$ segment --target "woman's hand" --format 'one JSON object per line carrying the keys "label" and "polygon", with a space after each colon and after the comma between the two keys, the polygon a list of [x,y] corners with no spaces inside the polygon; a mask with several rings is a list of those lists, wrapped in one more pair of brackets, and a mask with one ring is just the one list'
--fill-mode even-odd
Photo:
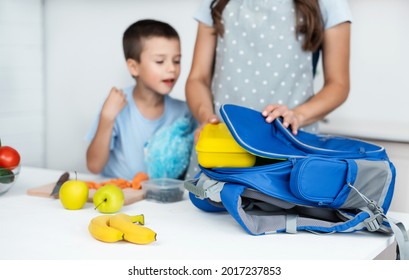
{"label": "woman's hand", "polygon": [[286,105],[270,104],[266,106],[262,112],[263,117],[267,118],[265,119],[267,123],[271,123],[277,118],[282,117],[283,119],[283,124],[286,128],[291,127],[292,132],[294,135],[298,135],[297,134],[302,122],[302,117],[293,110],[290,110]]}

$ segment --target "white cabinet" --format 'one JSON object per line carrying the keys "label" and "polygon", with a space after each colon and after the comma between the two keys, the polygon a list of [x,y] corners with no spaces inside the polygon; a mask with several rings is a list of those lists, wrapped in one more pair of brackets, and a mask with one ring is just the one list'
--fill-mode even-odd
{"label": "white cabinet", "polygon": [[44,76],[43,13],[43,5],[41,0],[0,0],[0,119],[0,136],[3,145],[12,146],[20,152],[23,164],[34,166],[43,167],[45,163],[45,139]]}

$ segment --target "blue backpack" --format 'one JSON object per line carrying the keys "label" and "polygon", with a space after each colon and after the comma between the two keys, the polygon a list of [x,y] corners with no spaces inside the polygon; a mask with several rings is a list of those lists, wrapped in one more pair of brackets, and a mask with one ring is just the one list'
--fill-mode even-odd
{"label": "blue backpack", "polygon": [[409,259],[409,242],[406,230],[403,224],[386,216],[392,200],[396,174],[394,165],[390,161],[384,148],[361,140],[329,135],[317,135],[301,131],[295,136],[277,118],[272,124],[266,123],[261,113],[251,109],[235,105],[225,104],[220,109],[221,116],[235,140],[244,149],[258,158],[264,160],[264,164],[251,167],[233,168],[205,168],[200,166],[201,170],[194,180],[185,180],[185,187],[189,192],[190,199],[195,206],[207,212],[226,211],[251,235],[260,235],[285,232],[290,233],[305,231],[320,233],[351,232],[363,230],[394,234],[397,242],[397,259]]}

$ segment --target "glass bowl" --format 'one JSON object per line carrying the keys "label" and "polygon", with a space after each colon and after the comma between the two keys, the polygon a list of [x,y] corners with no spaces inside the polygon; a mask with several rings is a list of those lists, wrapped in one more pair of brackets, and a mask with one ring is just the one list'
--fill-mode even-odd
{"label": "glass bowl", "polygon": [[7,169],[7,168],[0,167],[0,195],[4,194],[5,193],[11,189],[16,182],[18,178],[20,172],[21,166],[19,165],[16,167]]}

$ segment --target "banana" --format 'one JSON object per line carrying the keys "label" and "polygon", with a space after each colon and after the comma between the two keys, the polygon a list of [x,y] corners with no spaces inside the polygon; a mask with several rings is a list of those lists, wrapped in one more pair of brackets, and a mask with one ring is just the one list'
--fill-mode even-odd
{"label": "banana", "polygon": [[123,240],[124,233],[116,229],[109,226],[109,221],[111,217],[111,215],[101,215],[92,219],[89,224],[88,229],[92,236],[96,239],[105,242],[110,242],[108,243],[116,242],[122,240]]}
{"label": "banana", "polygon": [[156,241],[156,233],[151,229],[141,225],[133,222],[133,221],[137,220],[142,220],[144,223],[143,215],[131,216],[123,213],[119,213],[110,217],[109,222],[109,226],[118,230],[124,233],[123,239],[129,242],[137,244],[148,244],[152,242]]}
{"label": "banana", "polygon": [[138,214],[140,215],[129,215],[130,218],[132,223],[139,223],[140,225],[144,225],[145,221],[144,223],[144,215],[142,214]]}

